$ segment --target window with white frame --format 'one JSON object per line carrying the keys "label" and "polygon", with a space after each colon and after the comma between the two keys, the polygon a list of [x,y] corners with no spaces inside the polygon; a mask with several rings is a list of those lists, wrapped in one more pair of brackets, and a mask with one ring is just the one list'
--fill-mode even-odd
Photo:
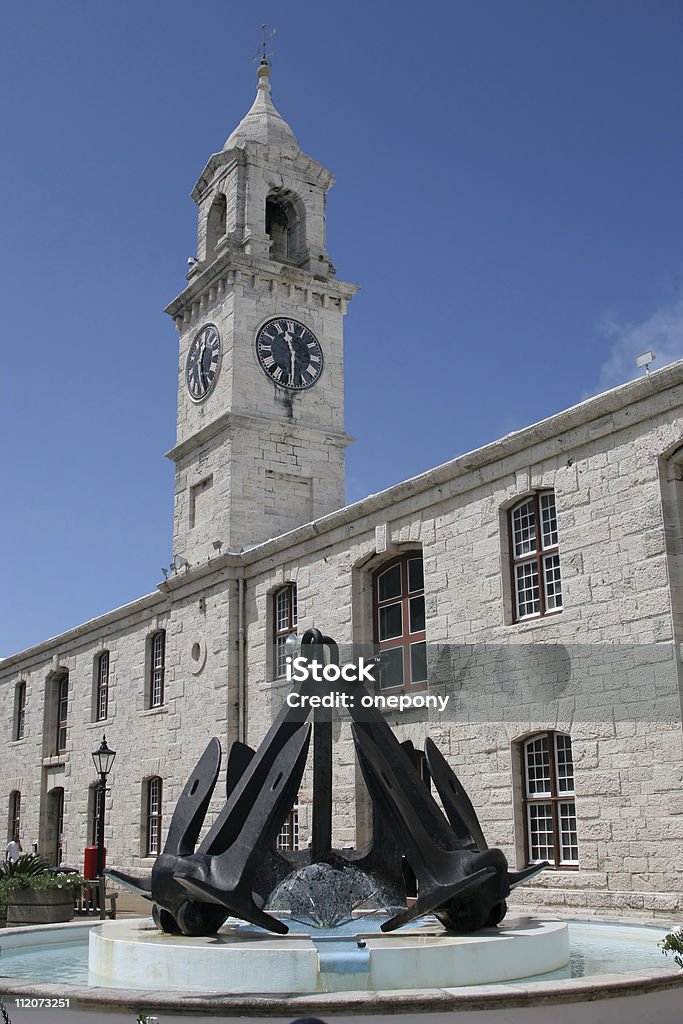
{"label": "window with white frame", "polygon": [[26,703],[27,689],[26,681],[23,680],[17,683],[15,690],[14,739],[14,741],[24,739],[25,729]]}
{"label": "window with white frame", "polygon": [[97,721],[102,721],[106,719],[108,714],[109,665],[109,651],[104,651],[96,658],[96,680],[97,684],[96,693],[95,712]]}
{"label": "window with white frame", "polygon": [[160,630],[150,638],[150,665],[149,688],[149,708],[162,707],[164,701],[165,675],[165,639],[166,635],[164,630]]}
{"label": "window with white frame", "polygon": [[293,851],[299,849],[299,830],[298,807],[296,804],[289,813],[276,839],[276,849],[279,851]]}
{"label": "window with white frame", "polygon": [[54,691],[56,702],[57,719],[55,752],[59,754],[66,750],[69,695],[69,677],[68,673],[63,673],[54,679]]}
{"label": "window with white frame", "polygon": [[98,826],[101,812],[102,814],[103,791],[99,782],[91,785],[88,792],[88,811],[89,825],[88,830],[90,845],[97,845]]}
{"label": "window with white frame", "polygon": [[509,515],[514,617],[516,621],[559,612],[563,606],[563,602],[556,506],[554,491],[548,490],[533,495],[511,508]]}
{"label": "window with white frame", "polygon": [[523,742],[524,810],[526,829],[527,856],[530,863],[547,860],[553,868],[577,867],[579,862],[572,748],[570,736],[562,733],[548,732],[534,735]]}
{"label": "window with white frame", "polygon": [[288,584],[273,593],[274,659],[275,678],[280,678],[285,676],[287,651],[285,646],[287,637],[297,632],[297,589],[296,584]]}
{"label": "window with white frame", "polygon": [[161,850],[162,802],[162,779],[158,777],[153,777],[147,780],[146,804],[147,808],[146,819],[146,840],[145,847],[147,856],[158,856]]}

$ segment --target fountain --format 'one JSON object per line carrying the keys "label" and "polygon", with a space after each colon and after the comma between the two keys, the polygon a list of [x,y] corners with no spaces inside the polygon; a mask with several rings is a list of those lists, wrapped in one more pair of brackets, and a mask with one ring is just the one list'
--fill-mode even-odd
{"label": "fountain", "polygon": [[[117,924],[96,929],[91,935],[90,968],[101,980],[139,982],[153,973],[166,988],[182,977],[181,987],[200,991],[221,984],[234,992],[312,992],[345,986],[337,975],[355,973],[362,988],[443,986],[449,984],[499,981],[560,968],[570,959],[566,924],[537,922],[496,932],[506,913],[509,891],[547,866],[540,863],[520,872],[510,871],[502,851],[488,847],[475,812],[461,784],[431,740],[426,741],[424,755],[444,812],[416,771],[413,745],[399,742],[360,681],[343,681],[342,692],[332,695],[319,670],[327,653],[331,665],[340,665],[337,644],[313,628],[302,637],[302,679],[256,751],[240,742],[233,744],[228,761],[228,800],[198,848],[197,841],[220,770],[221,746],[215,738],[208,745],[177,802],[164,848],[147,879],[111,870],[110,875],[151,901],[155,928]],[[332,846],[332,721],[328,705],[341,696],[350,715],[356,752],[373,804],[373,837],[365,849],[341,850]],[[287,854],[275,850],[275,839],[299,791],[312,732],[314,741],[312,838],[310,850]],[[326,929],[320,938],[334,941],[339,926],[352,920],[361,906],[376,915],[357,926],[357,947],[352,958],[338,950],[332,970],[306,929]],[[223,927],[229,916],[288,939],[270,940],[238,923]],[[418,924],[426,915],[434,915],[442,926]],[[407,896],[412,883],[416,896]]]}
{"label": "fountain", "polygon": [[[400,743],[359,682],[345,682],[341,688],[350,717],[356,753],[373,804],[373,837],[364,849],[335,849],[332,844],[332,719],[319,698],[330,689],[309,673],[280,711],[257,751],[237,741],[228,755],[226,804],[199,845],[199,836],[220,771],[221,745],[214,739],[208,744],[177,803],[163,850],[148,877],[140,878],[111,870],[110,876],[150,900],[153,919],[109,922],[89,927],[89,989],[80,972],[75,989],[80,1006],[140,1006],[244,1014],[370,1011],[444,1009],[505,1006],[572,1001],[573,1021],[582,1019],[575,1003],[616,995],[627,985],[631,995],[649,991],[648,1010],[658,1013],[681,980],[677,972],[649,961],[628,980],[612,974],[600,981],[569,979],[569,927],[564,921],[506,917],[509,892],[545,867],[543,863],[518,872],[509,869],[502,851],[488,847],[474,808],[457,778],[431,739],[425,742],[424,755],[441,807],[418,774],[412,743]],[[286,853],[275,851],[275,839],[299,789],[312,737],[314,778],[312,840],[309,850]],[[310,667],[327,656],[338,665],[337,644],[316,630],[305,632],[301,648]],[[35,930],[16,929],[3,934],[0,973],[11,963],[14,949],[37,943]],[[40,940],[62,950],[84,925],[42,930]],[[54,995],[56,986],[5,980],[4,991]],[[619,998],[613,999],[622,1024],[631,1019]],[[622,928],[614,962],[620,966],[624,940]],[[571,974],[578,963],[575,945]]]}

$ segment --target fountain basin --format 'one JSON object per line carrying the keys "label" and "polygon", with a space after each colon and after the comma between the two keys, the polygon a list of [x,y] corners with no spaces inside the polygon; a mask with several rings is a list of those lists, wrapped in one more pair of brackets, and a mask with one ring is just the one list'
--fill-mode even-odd
{"label": "fountain basin", "polygon": [[46,999],[59,999],[74,1012],[106,1011],[109,1024],[128,1024],[137,1011],[162,1015],[203,1013],[225,1019],[274,1016],[289,1020],[297,1016],[319,1016],[326,1020],[340,1013],[352,1024],[366,1024],[369,1014],[380,1024],[400,1012],[407,1024],[425,1024],[425,1014],[458,1012],[463,1024],[507,1024],[519,1015],[524,1024],[547,1024],[550,1013],[554,1024],[641,1024],[645,1021],[680,1024],[683,993],[683,972],[662,955],[656,944],[673,925],[632,921],[604,922],[592,919],[568,921],[571,952],[570,965],[549,973],[496,984],[391,990],[354,990],[305,994],[235,994],[222,985],[220,993],[177,992],[155,987],[150,978],[147,989],[128,989],[125,983],[104,985],[88,974],[88,932],[99,924],[92,921],[0,931],[0,985],[6,1005],[11,1008],[19,998],[24,1005],[43,1005]]}
{"label": "fountain basin", "polygon": [[192,938],[162,934],[148,921],[114,921],[95,926],[89,934],[89,966],[92,982],[103,986],[124,984],[130,988],[190,992],[229,992],[235,994],[306,994],[319,992],[395,990],[489,984],[554,971],[569,963],[569,930],[564,922],[524,918],[507,922],[504,927],[466,936],[447,935],[430,920],[387,934],[379,932],[376,922],[369,932],[367,919],[354,922],[352,933],[341,937],[337,930],[274,937],[252,926],[230,921],[216,936]]}

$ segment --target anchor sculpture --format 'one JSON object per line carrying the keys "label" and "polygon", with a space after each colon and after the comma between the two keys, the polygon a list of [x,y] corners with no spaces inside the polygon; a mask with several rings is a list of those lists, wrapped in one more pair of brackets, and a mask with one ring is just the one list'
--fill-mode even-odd
{"label": "anchor sculpture", "polygon": [[[373,895],[392,914],[381,929],[388,932],[430,912],[451,932],[467,932],[497,925],[506,914],[506,898],[512,889],[548,866],[545,861],[518,872],[510,871],[502,850],[489,849],[467,793],[431,739],[427,739],[424,752],[429,774],[442,802],[445,816],[416,769],[413,744],[399,742],[378,709],[360,705],[367,692],[361,683],[344,682],[356,753],[374,808],[371,842],[359,851],[332,848],[332,718],[327,708],[309,712],[305,699],[283,706],[256,752],[239,740],[231,746],[227,769],[227,802],[201,843],[197,843],[220,772],[221,752],[219,740],[212,739],[195,767],[177,803],[162,853],[145,879],[114,870],[107,872],[112,878],[153,902],[153,918],[162,931],[192,935],[214,935],[230,915],[280,934],[288,933],[287,925],[267,910],[284,895],[290,900],[292,917],[332,924]],[[275,840],[297,797],[313,732],[313,784],[312,839],[309,851],[276,852]],[[325,650],[333,663],[339,664],[337,643],[314,628],[302,636],[301,653],[310,662],[323,660]],[[321,696],[321,685],[309,674],[296,690],[302,697]],[[414,876],[418,898],[407,901],[406,879]]]}

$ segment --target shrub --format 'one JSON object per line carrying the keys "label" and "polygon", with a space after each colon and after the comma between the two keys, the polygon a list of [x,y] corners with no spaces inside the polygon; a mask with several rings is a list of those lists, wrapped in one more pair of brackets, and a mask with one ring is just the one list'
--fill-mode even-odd
{"label": "shrub", "polygon": [[679,967],[683,969],[683,927],[670,933],[665,936],[664,940],[658,943],[664,955],[667,956],[672,952],[674,961]]}
{"label": "shrub", "polygon": [[37,854],[22,855],[15,863],[3,862],[0,866],[0,910],[6,907],[10,890],[20,888],[31,888],[41,891],[61,889],[69,893],[75,900],[87,884],[80,874],[73,872],[60,873],[50,870],[48,862]]}
{"label": "shrub", "polygon": [[11,879],[20,879],[26,877],[33,877],[45,873],[49,867],[49,862],[36,853],[22,854],[15,862],[6,861],[0,864],[0,880]]}

